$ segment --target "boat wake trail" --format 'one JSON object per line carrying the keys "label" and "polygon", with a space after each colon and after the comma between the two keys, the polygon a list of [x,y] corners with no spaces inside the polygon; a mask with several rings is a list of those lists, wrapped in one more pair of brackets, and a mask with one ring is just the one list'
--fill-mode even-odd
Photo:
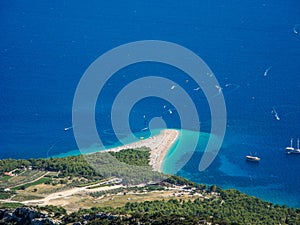
{"label": "boat wake trail", "polygon": [[271,112],[271,113],[275,116],[276,120],[278,120],[279,122],[280,118],[275,108],[274,106]]}

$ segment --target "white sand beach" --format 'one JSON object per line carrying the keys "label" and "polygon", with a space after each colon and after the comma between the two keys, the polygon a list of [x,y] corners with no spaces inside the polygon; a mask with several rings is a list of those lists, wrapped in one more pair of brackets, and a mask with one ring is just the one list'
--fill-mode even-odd
{"label": "white sand beach", "polygon": [[117,152],[122,150],[131,148],[148,147],[151,149],[150,154],[150,164],[155,172],[156,171],[162,172],[162,166],[164,158],[168,151],[172,146],[177,139],[179,134],[179,131],[171,129],[164,129],[166,130],[162,130],[160,134],[152,137],[122,146],[105,150],[101,151],[102,152],[108,152],[110,151]]}

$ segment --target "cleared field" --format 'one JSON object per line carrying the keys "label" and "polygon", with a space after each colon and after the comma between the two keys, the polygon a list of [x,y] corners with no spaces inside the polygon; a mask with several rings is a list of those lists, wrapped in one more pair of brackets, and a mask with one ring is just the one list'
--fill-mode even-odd
{"label": "cleared field", "polygon": [[170,199],[175,199],[179,200],[182,199],[189,200],[187,199],[193,200],[200,197],[198,196],[191,196],[187,194],[179,197],[175,197],[173,191],[152,191],[154,192],[134,193],[127,193],[125,196],[123,192],[122,193],[104,196],[97,198],[92,197],[87,194],[78,194],[63,198],[59,198],[48,202],[53,205],[59,206],[63,206],[68,212],[73,212],[78,210],[79,208],[86,209],[93,207],[108,207],[106,206],[114,207],[118,207],[123,206],[128,202],[142,202],[147,201],[160,200],[165,199],[166,201]]}
{"label": "cleared field", "polygon": [[155,191],[151,192],[139,193],[134,193],[130,192],[125,195],[122,193],[117,195],[107,196],[100,198],[94,200],[100,205],[104,207],[108,206],[115,207],[123,206],[128,202],[139,202],[150,201],[166,199],[166,200],[173,199],[195,199],[200,197],[198,196],[191,196],[186,194],[180,197],[176,197],[173,195],[174,191]]}
{"label": "cleared field", "polygon": [[2,176],[4,177],[0,177],[0,187],[1,185],[1,184],[6,182],[12,177],[8,176]]}
{"label": "cleared field", "polygon": [[6,199],[10,197],[11,195],[11,193],[1,192],[0,193],[0,199]]}
{"label": "cleared field", "polygon": [[33,186],[45,183],[46,182],[51,180],[51,178],[47,177],[43,177],[38,180],[22,185],[12,188],[12,190],[19,190],[23,188],[25,189],[31,186]]}
{"label": "cleared field", "polygon": [[22,203],[14,203],[0,202],[0,209],[11,208],[16,208],[24,206]]}
{"label": "cleared field", "polygon": [[54,186],[50,184],[46,184],[42,183],[44,184],[38,184],[34,186],[31,186],[25,189],[24,192],[30,193],[35,191],[33,190],[36,189],[36,194],[38,194],[46,196],[46,195],[60,191],[66,186],[64,185],[58,184]]}
{"label": "cleared field", "polygon": [[15,196],[10,200],[15,201],[21,201],[19,202],[23,201],[32,200],[38,199],[42,199],[43,197],[44,196],[32,195],[33,194],[29,195],[19,194]]}
{"label": "cleared field", "polygon": [[12,177],[2,177],[0,185],[0,188],[13,188],[19,186],[24,185],[27,183],[29,183],[41,178],[47,174],[49,173],[45,171],[33,170],[27,170],[18,176]]}

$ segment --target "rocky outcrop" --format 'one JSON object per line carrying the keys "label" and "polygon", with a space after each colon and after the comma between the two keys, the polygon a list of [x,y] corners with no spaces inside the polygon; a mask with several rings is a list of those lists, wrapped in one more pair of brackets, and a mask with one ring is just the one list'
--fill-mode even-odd
{"label": "rocky outcrop", "polygon": [[0,209],[0,224],[7,225],[11,224],[18,225],[44,225],[42,224],[56,225],[61,224],[61,222],[52,218],[48,217],[48,215],[40,212],[33,208],[29,208],[22,207],[15,209]]}

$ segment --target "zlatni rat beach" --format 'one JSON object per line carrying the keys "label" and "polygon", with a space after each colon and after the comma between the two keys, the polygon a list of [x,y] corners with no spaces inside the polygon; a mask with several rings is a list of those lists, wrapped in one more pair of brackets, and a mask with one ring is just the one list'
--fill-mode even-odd
{"label": "zlatni rat beach", "polygon": [[177,139],[179,135],[179,131],[170,129],[165,129],[160,132],[160,134],[132,143],[121,146],[120,147],[112,148],[105,150],[100,151],[103,152],[118,152],[125,149],[131,149],[143,147],[147,147],[151,149],[150,154],[150,164],[155,171],[162,172],[162,167],[164,159],[169,150]]}

